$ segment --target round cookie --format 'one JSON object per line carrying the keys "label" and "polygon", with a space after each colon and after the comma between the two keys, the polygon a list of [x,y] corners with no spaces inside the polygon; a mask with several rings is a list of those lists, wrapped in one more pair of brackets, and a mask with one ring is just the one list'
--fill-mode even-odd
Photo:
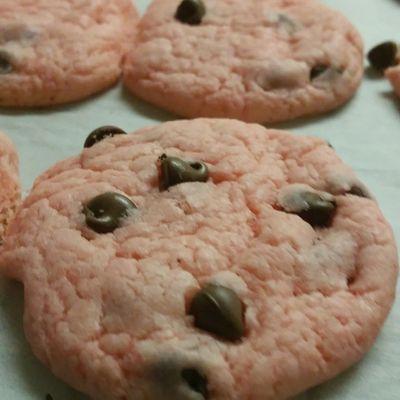
{"label": "round cookie", "polygon": [[396,94],[396,95],[400,97],[400,65],[386,69],[385,74],[386,78],[388,78]]}
{"label": "round cookie", "polygon": [[[374,342],[393,302],[398,267],[396,249],[391,229],[367,190],[327,143],[319,138],[293,136],[287,133],[232,120],[200,119],[167,123],[128,135],[113,127],[95,131],[95,140],[78,155],[57,164],[38,179],[11,226],[1,256],[0,265],[3,273],[23,282],[25,290],[25,332],[34,352],[55,374],[94,399],[111,400],[274,400],[285,399],[334,376],[360,359]],[[97,134],[108,130],[111,137]]]}
{"label": "round cookie", "polygon": [[123,57],[133,41],[138,19],[138,15],[130,0],[37,0],[33,2],[24,0],[1,0],[0,5],[0,106],[47,106],[80,100],[109,87],[117,81],[121,74],[121,65]]}
{"label": "round cookie", "polygon": [[361,82],[363,71],[363,45],[359,34],[344,16],[315,0],[297,0],[293,1],[273,0],[187,0],[154,0],[139,25],[138,38],[134,48],[128,53],[124,69],[124,80],[127,87],[137,96],[184,117],[222,117],[235,118],[250,122],[268,123],[287,120],[306,115],[313,115],[331,110],[346,102],[354,93]]}
{"label": "round cookie", "polygon": [[4,134],[0,132],[0,182],[1,186],[0,195],[0,239],[1,243],[9,222],[13,216],[20,201],[20,187],[18,165],[18,156],[14,146],[10,139]]}

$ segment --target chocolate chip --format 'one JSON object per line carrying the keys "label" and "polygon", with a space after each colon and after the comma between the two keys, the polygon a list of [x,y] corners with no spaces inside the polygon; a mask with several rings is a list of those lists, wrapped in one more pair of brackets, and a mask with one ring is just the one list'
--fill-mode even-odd
{"label": "chocolate chip", "polygon": [[354,284],[356,280],[356,278],[353,274],[352,276],[347,277],[347,286],[350,286]]}
{"label": "chocolate chip", "polygon": [[306,208],[302,210],[297,213],[300,217],[314,227],[326,227],[330,225],[333,217],[336,210],[336,204],[334,200],[329,200],[325,199],[317,193],[311,192],[304,192],[302,196],[304,201],[306,204]]}
{"label": "chocolate chip", "polygon": [[208,398],[208,389],[207,384],[208,386],[207,378],[202,374],[195,369],[191,368],[182,370],[181,374],[182,378],[193,391],[202,395],[205,400],[209,399]]}
{"label": "chocolate chip", "polygon": [[288,16],[284,14],[279,14],[278,17],[278,24],[284,28],[287,32],[289,34],[293,34],[297,31],[298,27],[298,25]]}
{"label": "chocolate chip", "polygon": [[4,51],[0,51],[0,75],[5,74],[11,73],[13,69],[12,63],[11,62],[10,57],[8,53]]}
{"label": "chocolate chip", "polygon": [[19,42],[26,40],[34,39],[36,35],[37,37],[37,32],[27,28],[24,24],[13,23],[10,25],[0,25],[0,43],[6,43],[14,41]]}
{"label": "chocolate chip", "polygon": [[205,3],[201,0],[183,0],[178,7],[175,18],[184,23],[191,25],[199,25],[202,21],[203,17],[205,16],[206,10]]}
{"label": "chocolate chip", "polygon": [[148,376],[149,381],[155,383],[150,386],[149,399],[178,400],[187,400],[191,399],[195,400],[208,400],[210,396],[208,388],[209,384],[207,376],[204,372],[203,368],[204,362],[196,360],[195,353],[192,358],[187,354],[181,354],[177,348],[168,353],[158,352],[155,359],[151,360],[147,367],[144,368],[144,374]]}
{"label": "chocolate chip", "polygon": [[239,340],[244,334],[244,308],[240,299],[234,291],[228,288],[219,285],[209,284],[198,292],[194,297],[190,305],[189,314],[194,316],[194,323],[197,328],[210,332],[227,340],[234,341]]}
{"label": "chocolate chip", "polygon": [[86,148],[90,148],[97,143],[108,137],[112,137],[116,135],[123,134],[127,134],[126,132],[119,128],[114,126],[103,126],[101,127],[96,129],[89,134],[84,144],[85,149]]}
{"label": "chocolate chip", "polygon": [[380,44],[371,49],[368,53],[367,57],[371,65],[376,69],[382,71],[386,69],[391,66],[397,65],[396,59],[398,51],[398,47],[396,43],[392,41],[388,41]]}
{"label": "chocolate chip", "polygon": [[205,182],[208,180],[209,174],[206,164],[199,162],[195,162],[189,163],[177,157],[170,157],[164,154],[159,159],[159,185],[160,191],[166,190],[170,187],[185,182]]}
{"label": "chocolate chip", "polygon": [[86,217],[86,224],[93,230],[98,233],[107,233],[112,232],[121,225],[122,219],[128,216],[130,212],[137,208],[135,204],[127,197],[118,193],[112,192],[107,192],[95,197],[86,204],[83,211]]}
{"label": "chocolate chip", "polygon": [[350,194],[354,195],[359,197],[368,198],[370,197],[368,193],[362,188],[356,185],[353,185],[347,193]]}
{"label": "chocolate chip", "polygon": [[310,80],[314,80],[315,79],[321,75],[329,69],[329,66],[322,64],[315,64],[310,71]]}
{"label": "chocolate chip", "polygon": [[49,394],[46,395],[46,400],[53,400],[53,397]]}

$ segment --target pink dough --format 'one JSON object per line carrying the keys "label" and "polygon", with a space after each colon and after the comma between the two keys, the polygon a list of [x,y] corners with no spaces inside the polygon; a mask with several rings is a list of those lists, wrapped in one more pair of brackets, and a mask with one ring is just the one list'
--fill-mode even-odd
{"label": "pink dough", "polygon": [[70,102],[82,99],[109,87],[117,81],[121,74],[121,65],[124,54],[133,43],[138,15],[130,0],[0,0],[0,106],[45,106]]}
{"label": "pink dough", "polygon": [[20,201],[20,187],[18,165],[18,157],[15,148],[11,141],[7,136],[0,132],[0,183],[1,187],[0,194],[0,240],[2,240],[7,226],[15,211]]}
{"label": "pink dough", "polygon": [[[193,26],[178,21],[174,16],[181,0],[154,0],[141,21],[137,41],[126,58],[124,74],[125,85],[136,95],[156,105],[185,117],[224,117],[235,118],[251,122],[274,122],[287,120],[306,115],[314,115],[334,109],[349,100],[361,82],[363,71],[363,45],[359,33],[343,15],[314,0],[203,0],[207,10],[201,24]],[[319,66],[325,66],[326,70],[313,79],[311,71]]]}
{"label": "pink dough", "polygon": [[[393,303],[398,267],[397,254],[392,231],[373,199],[348,193],[351,188],[362,186],[353,172],[322,139],[298,136],[232,120],[200,119],[167,123],[128,135],[117,135],[99,142],[79,155],[59,163],[38,178],[10,227],[0,259],[1,272],[23,282],[25,289],[25,332],[35,354],[59,377],[96,400],[205,400],[182,380],[181,371],[186,368],[199,370],[208,380],[209,400],[283,400],[295,395],[334,376],[361,359],[374,342]],[[229,342],[195,327],[187,308],[194,294],[207,283],[217,283],[233,290],[245,305],[245,336],[238,342]],[[128,196],[138,207],[113,233],[98,234],[86,225],[82,206],[94,197],[107,191],[115,191]],[[159,192],[157,160],[163,153],[186,160],[201,161],[208,165],[210,176],[207,182],[182,183]],[[336,201],[337,207],[331,226],[324,228],[314,228],[295,213],[302,205],[299,193],[303,190],[322,193],[325,199]]]}
{"label": "pink dough", "polygon": [[400,65],[397,66],[389,68],[385,71],[385,75],[389,80],[396,94],[396,95],[400,97]]}

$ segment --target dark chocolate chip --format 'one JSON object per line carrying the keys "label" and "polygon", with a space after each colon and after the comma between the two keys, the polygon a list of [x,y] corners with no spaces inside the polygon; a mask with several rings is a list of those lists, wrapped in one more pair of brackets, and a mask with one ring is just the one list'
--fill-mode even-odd
{"label": "dark chocolate chip", "polygon": [[107,192],[98,196],[97,196],[88,202],[84,207],[84,213],[86,217],[86,224],[93,230],[98,233],[107,233],[112,232],[121,225],[122,219],[128,216],[130,212],[137,208],[135,204],[127,197],[118,193],[112,192]]}
{"label": "dark chocolate chip", "polygon": [[170,157],[164,154],[159,159],[159,185],[160,191],[166,190],[170,187],[185,182],[205,182],[208,180],[209,174],[206,164],[201,162],[194,162],[190,163],[176,157]]}
{"label": "dark chocolate chip", "polygon": [[391,66],[397,65],[396,59],[398,51],[398,47],[396,43],[392,41],[388,41],[380,44],[371,49],[368,53],[367,57],[371,65],[377,70],[382,71],[386,69]]}
{"label": "dark chocolate chip", "polygon": [[354,284],[356,280],[356,278],[353,274],[352,276],[347,277],[347,285],[350,286]]}
{"label": "dark chocolate chip", "polygon": [[46,395],[46,400],[53,400],[53,397],[49,394]]}
{"label": "dark chocolate chip", "polygon": [[0,26],[0,43],[5,43],[13,41],[20,41],[33,39],[37,34],[37,33],[29,29],[25,26],[20,24],[13,24],[6,26]]}
{"label": "dark chocolate chip", "polygon": [[119,128],[114,126],[103,126],[101,127],[96,129],[89,134],[84,144],[84,148],[89,148],[106,138],[121,134],[127,134],[126,132]]}
{"label": "dark chocolate chip", "polygon": [[297,213],[300,217],[314,227],[326,227],[330,225],[332,221],[334,214],[336,210],[336,202],[332,200],[327,200],[322,197],[318,193],[310,192],[305,192],[303,195],[303,199],[307,205],[307,208]]}
{"label": "dark chocolate chip", "polygon": [[291,18],[284,14],[279,14],[278,17],[278,24],[282,26],[289,34],[293,34],[297,31],[298,27],[297,25]]}
{"label": "dark chocolate chip", "polygon": [[191,368],[182,370],[181,374],[182,378],[193,391],[202,395],[205,400],[209,399],[208,398],[208,389],[207,384],[208,386],[207,378],[202,374],[195,369]]}
{"label": "dark chocolate chip", "polygon": [[370,197],[368,193],[362,188],[356,185],[353,185],[347,193],[350,194],[354,195],[359,197],[368,198]]}
{"label": "dark chocolate chip", "polygon": [[13,71],[13,67],[11,62],[10,57],[7,52],[3,51],[0,51],[0,75],[5,74],[11,73]]}
{"label": "dark chocolate chip", "polygon": [[205,3],[201,0],[183,0],[178,7],[175,17],[177,19],[181,22],[191,25],[199,25],[202,21],[203,17],[205,16],[206,10]]}
{"label": "dark chocolate chip", "polygon": [[228,288],[219,285],[209,284],[198,292],[194,297],[190,305],[189,314],[194,316],[194,323],[197,328],[210,332],[227,340],[234,341],[239,340],[244,334],[244,308],[240,299],[234,291]]}
{"label": "dark chocolate chip", "polygon": [[329,69],[329,66],[322,64],[315,64],[317,65],[313,66],[310,72],[310,80],[314,80],[315,79],[321,75]]}

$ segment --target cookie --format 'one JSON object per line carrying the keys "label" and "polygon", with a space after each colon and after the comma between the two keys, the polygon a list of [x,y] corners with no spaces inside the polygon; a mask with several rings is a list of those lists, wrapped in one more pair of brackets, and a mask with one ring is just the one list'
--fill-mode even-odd
{"label": "cookie", "polygon": [[268,123],[287,120],[302,116],[319,114],[334,109],[349,100],[359,86],[363,72],[363,47],[361,38],[357,31],[343,15],[314,0],[285,1],[281,0],[154,0],[139,25],[138,41],[128,54],[124,69],[124,80],[127,87],[136,95],[149,102],[182,116],[189,117],[222,117],[235,118],[250,122]]}
{"label": "cookie", "polygon": [[334,376],[360,359],[373,343],[392,305],[397,275],[397,256],[392,231],[369,192],[323,139],[302,137],[232,120],[201,119],[168,123],[127,135],[114,128],[98,129],[94,140],[79,155],[57,164],[38,179],[11,226],[1,256],[0,265],[3,273],[25,283],[25,332],[34,352],[56,375],[94,399],[121,400],[274,400],[285,399]]}
{"label": "cookie", "polygon": [[41,0],[33,2],[22,0],[1,0],[0,9],[0,106],[48,106],[80,100],[109,87],[117,81],[121,74],[121,65],[124,54],[132,44],[138,19],[138,15],[130,0]]}
{"label": "cookie", "polygon": [[5,231],[9,222],[13,216],[20,201],[20,187],[18,165],[18,156],[14,146],[10,139],[4,134],[0,132],[0,180],[1,184],[0,199],[0,242],[2,242]]}

